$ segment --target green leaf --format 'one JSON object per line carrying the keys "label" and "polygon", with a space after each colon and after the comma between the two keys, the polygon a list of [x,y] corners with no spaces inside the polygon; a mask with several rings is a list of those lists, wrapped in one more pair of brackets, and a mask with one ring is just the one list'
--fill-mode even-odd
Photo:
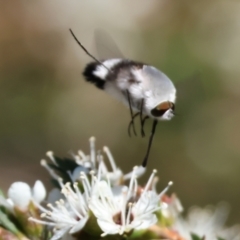
{"label": "green leaf", "polygon": [[217,240],[225,240],[225,239],[218,237]]}
{"label": "green leaf", "polygon": [[15,225],[13,223],[8,217],[7,214],[6,214],[0,210],[0,225],[4,227],[6,229],[17,235],[19,232],[19,231]]}
{"label": "green leaf", "polygon": [[52,237],[52,233],[51,232],[47,226],[46,225],[43,229],[41,236],[41,240],[48,240]]}
{"label": "green leaf", "polygon": [[193,233],[191,233],[191,236],[192,240],[203,240],[206,238],[204,237],[200,237],[197,235]]}

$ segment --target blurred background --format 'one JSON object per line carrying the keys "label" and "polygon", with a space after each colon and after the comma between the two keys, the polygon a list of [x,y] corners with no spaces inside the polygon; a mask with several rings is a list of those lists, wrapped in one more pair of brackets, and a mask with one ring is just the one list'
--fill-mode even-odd
{"label": "blurred background", "polygon": [[[43,180],[45,184],[49,184],[49,177],[45,170],[40,167],[40,159],[45,158],[45,151],[52,150],[59,156],[69,156],[70,150],[76,153],[79,148],[88,154],[89,150],[88,138],[94,135],[97,139],[97,148],[101,150],[104,145],[109,146],[119,166],[127,173],[134,165],[141,163],[146,151],[148,138],[135,137],[129,138],[127,132],[127,126],[130,120],[129,111],[126,107],[95,87],[85,82],[81,74],[86,64],[92,60],[79,48],[67,29],[72,28],[77,36],[91,53],[96,54],[93,35],[96,29],[101,28],[109,33],[127,58],[142,61],[155,66],[167,74],[174,82],[178,91],[178,98],[176,106],[177,115],[172,121],[159,123],[149,160],[148,171],[142,180],[142,184],[154,168],[158,169],[160,180],[158,187],[160,191],[171,179],[175,183],[170,192],[177,192],[185,208],[195,205],[215,204],[222,200],[227,201],[232,206],[231,222],[240,222],[240,89],[240,2],[233,0],[192,1],[188,0],[158,0],[142,1],[140,5],[138,0],[124,1],[46,1],[1,1],[0,6],[0,166],[0,186],[6,191],[11,183],[17,180],[26,181],[32,185],[37,178]],[[146,133],[151,131],[151,120],[146,123]]]}

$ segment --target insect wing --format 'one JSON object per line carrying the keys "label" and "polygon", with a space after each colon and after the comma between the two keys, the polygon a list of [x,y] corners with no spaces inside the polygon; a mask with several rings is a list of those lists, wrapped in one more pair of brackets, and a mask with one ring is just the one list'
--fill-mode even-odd
{"label": "insect wing", "polygon": [[117,45],[110,35],[105,31],[101,29],[97,29],[94,34],[95,42],[98,55],[99,58],[103,60],[109,59],[124,58],[123,54],[122,53],[119,49]]}

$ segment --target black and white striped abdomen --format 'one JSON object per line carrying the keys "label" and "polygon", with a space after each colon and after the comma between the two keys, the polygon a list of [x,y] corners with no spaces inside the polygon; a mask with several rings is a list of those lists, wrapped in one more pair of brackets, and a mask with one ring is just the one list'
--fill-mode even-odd
{"label": "black and white striped abdomen", "polygon": [[108,77],[110,74],[115,72],[116,73],[115,67],[124,60],[122,59],[111,59],[103,61],[102,60],[102,64],[101,64],[97,62],[92,62],[87,65],[84,70],[83,75],[88,82],[93,83],[97,87],[101,89],[104,89],[104,86]]}

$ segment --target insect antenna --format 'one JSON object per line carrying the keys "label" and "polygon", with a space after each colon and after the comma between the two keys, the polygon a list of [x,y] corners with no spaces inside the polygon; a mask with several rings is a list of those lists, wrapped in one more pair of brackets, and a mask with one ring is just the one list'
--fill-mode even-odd
{"label": "insect antenna", "polygon": [[109,71],[110,71],[110,69],[106,67],[103,63],[96,58],[90,53],[89,52],[82,44],[77,38],[76,36],[70,28],[69,30],[70,32],[73,37],[78,44],[83,50],[86,54],[98,63],[104,67]]}
{"label": "insect antenna", "polygon": [[159,121],[155,120],[153,122],[151,134],[149,140],[147,151],[146,155],[142,163],[142,166],[145,167],[146,167],[150,151],[152,143],[153,137],[155,133],[156,127],[158,122]]}

